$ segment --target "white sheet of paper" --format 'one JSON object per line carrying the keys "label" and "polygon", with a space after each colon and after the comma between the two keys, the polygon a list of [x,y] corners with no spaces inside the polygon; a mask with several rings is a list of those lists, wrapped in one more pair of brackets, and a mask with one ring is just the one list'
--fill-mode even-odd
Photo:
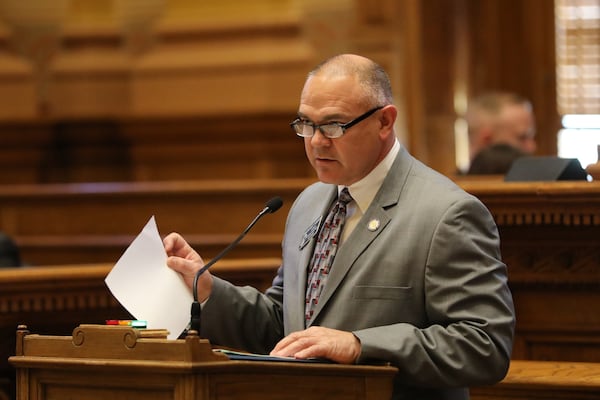
{"label": "white sheet of paper", "polygon": [[169,332],[168,339],[176,339],[184,331],[190,320],[190,311],[193,298],[191,291],[184,282],[182,277],[166,265],[167,255],[158,231],[154,216],[152,216],[142,231],[133,241],[106,277],[105,282],[112,293],[122,306],[137,319],[147,321],[147,329],[167,329]]}

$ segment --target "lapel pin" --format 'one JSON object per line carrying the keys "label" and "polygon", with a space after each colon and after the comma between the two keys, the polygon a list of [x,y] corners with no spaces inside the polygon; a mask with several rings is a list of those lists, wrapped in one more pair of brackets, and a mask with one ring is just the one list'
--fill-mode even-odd
{"label": "lapel pin", "polygon": [[380,221],[377,219],[373,219],[369,221],[368,226],[368,230],[372,232],[376,231],[379,227],[380,225]]}
{"label": "lapel pin", "polygon": [[320,225],[322,218],[322,216],[320,216],[310,225],[303,235],[302,240],[299,246],[299,249],[302,250],[310,241],[313,237],[315,237],[319,230]]}

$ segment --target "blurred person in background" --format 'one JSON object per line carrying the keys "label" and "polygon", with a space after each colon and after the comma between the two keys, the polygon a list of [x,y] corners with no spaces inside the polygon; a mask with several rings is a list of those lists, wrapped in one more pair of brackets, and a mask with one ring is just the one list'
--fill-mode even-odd
{"label": "blurred person in background", "polygon": [[536,150],[535,136],[536,132],[535,120],[532,106],[529,100],[517,94],[505,92],[489,92],[476,97],[470,102],[466,115],[466,119],[468,126],[470,160],[473,161],[479,153],[493,145],[503,144],[508,145],[525,155],[533,155]]}

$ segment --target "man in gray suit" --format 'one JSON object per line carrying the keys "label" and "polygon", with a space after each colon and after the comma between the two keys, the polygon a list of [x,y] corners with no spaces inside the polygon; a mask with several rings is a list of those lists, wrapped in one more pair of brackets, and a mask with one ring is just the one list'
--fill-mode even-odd
{"label": "man in gray suit", "polygon": [[[198,280],[199,301],[203,302],[201,335],[214,343],[261,353],[299,358],[320,357],[347,364],[357,363],[388,362],[399,368],[394,384],[394,399],[468,399],[468,386],[495,383],[503,378],[509,365],[515,320],[511,295],[507,285],[506,267],[501,260],[497,228],[486,207],[446,178],[414,159],[397,141],[394,130],[397,115],[387,74],[371,60],[355,55],[340,55],[327,60],[309,74],[302,92],[298,116],[291,126],[304,139],[305,151],[320,181],[305,189],[294,202],[288,217],[282,245],[282,264],[272,286],[263,294],[252,288],[235,286],[206,272]],[[353,200],[349,204],[343,232],[324,288],[312,314],[305,315],[308,269],[322,223],[343,187],[348,187]],[[199,255],[175,232],[164,238],[169,267],[181,273],[191,287],[194,274],[204,263]]]}

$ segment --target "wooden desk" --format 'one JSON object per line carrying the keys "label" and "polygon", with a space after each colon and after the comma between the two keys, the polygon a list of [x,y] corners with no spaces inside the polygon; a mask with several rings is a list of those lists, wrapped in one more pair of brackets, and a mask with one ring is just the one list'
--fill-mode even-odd
{"label": "wooden desk", "polygon": [[[17,242],[22,254],[22,258],[28,265],[35,266],[74,264],[92,264],[116,262],[137,235],[133,234],[49,234],[47,235],[26,235],[17,237]],[[252,231],[228,254],[227,258],[245,259],[252,258],[258,258],[281,257],[282,233],[259,233]],[[191,246],[199,250],[204,258],[212,258],[236,239],[242,228],[239,233],[229,233],[213,234],[209,233],[199,234],[186,234],[185,238]],[[160,232],[163,236],[170,232]]]}
{"label": "wooden desk", "polygon": [[[390,399],[391,381],[397,370],[392,367],[358,366],[272,362],[231,361],[221,354],[212,352],[209,342],[192,335],[180,340],[165,340],[165,334],[159,330],[138,330],[128,327],[81,325],[69,336],[47,336],[31,334],[22,326],[17,333],[16,355],[9,360],[18,368],[18,400],[32,400],[72,398],[91,400],[108,398],[145,399],[275,399],[288,398],[292,392],[295,399]],[[476,400],[548,400],[552,399],[585,400],[597,399],[600,394],[600,363],[580,363],[513,360],[507,376],[496,385],[471,388],[471,399]],[[264,390],[265,382],[269,382],[269,390]]]}
{"label": "wooden desk", "polygon": [[[71,333],[73,329],[81,323],[94,324],[102,324],[107,319],[128,319],[132,317],[121,307],[106,287],[104,280],[114,264],[49,266],[28,268],[0,269],[0,376],[8,378],[4,381],[0,380],[0,399],[11,398],[14,391],[14,371],[8,364],[8,357],[15,352],[15,329],[20,324],[25,324],[42,334],[65,335]],[[266,289],[272,281],[280,262],[277,258],[220,260],[210,271],[239,285],[252,285],[260,289]]]}
{"label": "wooden desk", "polygon": [[161,235],[177,230],[192,241],[208,257],[214,256],[237,236],[273,196],[280,196],[285,203],[277,213],[265,216],[231,255],[242,257],[280,257],[280,241],[289,208],[300,191],[314,180],[309,179],[249,180],[103,183],[32,185],[0,185],[0,225],[4,232],[14,237],[22,251],[22,258],[29,264],[36,265],[114,262],[143,227],[151,216],[155,216]]}
{"label": "wooden desk", "polygon": [[600,363],[557,362],[551,361],[535,361],[513,360],[506,378],[494,386],[471,388],[471,400],[551,400],[560,399],[571,400],[588,400],[600,398]]}
{"label": "wooden desk", "polygon": [[9,360],[17,369],[17,400],[48,400],[72,398],[83,400],[107,399],[202,400],[258,399],[275,400],[286,398],[302,399],[379,400],[391,398],[393,378],[398,369],[387,366],[367,366],[286,362],[232,361],[222,354],[213,353],[209,341],[190,335],[184,339],[168,340],[157,331],[138,330],[128,327],[81,325],[69,336],[46,336],[30,334],[22,328],[18,331],[16,355]]}
{"label": "wooden desk", "polygon": [[512,290],[517,314],[516,339],[513,354],[514,359],[581,361],[600,362],[600,182],[528,182],[510,183],[502,182],[464,182],[460,183],[464,189],[480,198],[492,213],[499,228],[503,257],[508,266],[510,286]]}
{"label": "wooden desk", "polygon": [[[493,214],[499,228],[503,257],[509,268],[509,282],[515,301],[517,316],[516,338],[513,357],[521,359],[580,361],[600,362],[600,240],[600,182],[532,182],[472,181],[464,180],[459,183],[464,189],[480,198]],[[18,191],[9,191],[7,187],[0,188],[0,222],[4,230],[20,239],[32,240],[41,235],[75,238],[90,245],[95,237],[102,248],[103,239],[121,238],[121,249],[110,254],[112,264],[129,242],[122,237],[137,234],[150,216],[155,213],[161,233],[177,230],[189,238],[197,238],[194,244],[202,253],[208,237],[222,237],[220,244],[209,246],[215,252],[235,237],[271,196],[280,195],[286,200],[283,209],[264,218],[232,254],[236,256],[247,249],[253,248],[252,258],[280,256],[279,241],[283,232],[287,210],[295,197],[311,180],[252,180],[244,181],[149,183],[90,185],[51,185],[40,190],[27,186]],[[64,240],[59,243],[72,243],[75,249],[77,240]],[[63,254],[69,254],[69,247],[62,247]],[[80,261],[87,253],[79,252]],[[90,254],[95,254],[94,248],[88,248]],[[253,240],[265,247],[254,246]]]}
{"label": "wooden desk", "polygon": [[33,185],[0,185],[0,221],[3,231],[15,237],[33,235],[109,235],[138,234],[151,216],[155,216],[161,232],[166,233],[176,230],[186,234],[228,234],[241,232],[271,197],[280,196],[285,203],[278,212],[262,220],[253,231],[259,233],[279,233],[283,231],[287,212],[302,189],[314,180],[310,179],[242,180],[97,183]]}

